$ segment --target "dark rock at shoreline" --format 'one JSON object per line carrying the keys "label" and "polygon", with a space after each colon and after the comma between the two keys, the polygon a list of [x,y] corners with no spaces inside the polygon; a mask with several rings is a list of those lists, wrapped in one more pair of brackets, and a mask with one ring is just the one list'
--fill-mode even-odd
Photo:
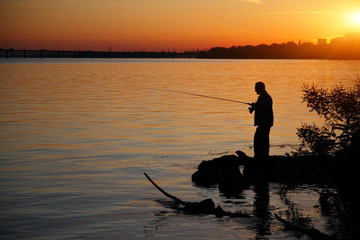
{"label": "dark rock at shoreline", "polygon": [[[330,157],[308,156],[270,156],[265,159],[258,159],[250,157],[241,151],[237,151],[235,155],[226,155],[206,161],[203,161],[199,164],[198,169],[192,176],[192,181],[202,186],[218,185],[220,192],[225,194],[248,188],[250,182],[260,180],[269,181],[303,183],[330,182],[335,182],[339,181],[339,166],[337,166],[335,158]],[[243,174],[240,171],[239,166],[244,166]]]}
{"label": "dark rock at shoreline", "polygon": [[207,161],[203,161],[199,164],[198,169],[192,176],[192,181],[202,186],[208,186],[218,184],[219,191],[226,195],[235,195],[239,193],[244,189],[249,188],[249,182],[247,178],[241,173],[239,168],[242,164],[243,166],[247,160],[247,156],[240,151],[237,152],[238,156],[234,155],[225,155],[215,159]]}

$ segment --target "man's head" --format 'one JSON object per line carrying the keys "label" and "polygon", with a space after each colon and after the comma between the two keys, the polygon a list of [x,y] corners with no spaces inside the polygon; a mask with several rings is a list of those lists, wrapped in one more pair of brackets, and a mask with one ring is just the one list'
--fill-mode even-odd
{"label": "man's head", "polygon": [[263,94],[261,93],[265,92],[265,84],[262,82],[257,82],[255,85],[255,90],[257,94]]}

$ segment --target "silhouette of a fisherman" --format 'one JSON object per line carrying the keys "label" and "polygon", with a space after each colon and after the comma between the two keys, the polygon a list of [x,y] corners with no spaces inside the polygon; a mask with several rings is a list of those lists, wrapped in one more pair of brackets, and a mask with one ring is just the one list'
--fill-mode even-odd
{"label": "silhouette of a fisherman", "polygon": [[248,108],[251,114],[255,110],[254,124],[257,128],[254,137],[254,154],[256,159],[264,159],[268,157],[269,153],[269,139],[270,129],[273,125],[273,111],[272,107],[273,103],[272,99],[265,89],[265,84],[262,82],[257,82],[255,85],[255,91],[259,96],[256,103],[251,103],[252,106]]}

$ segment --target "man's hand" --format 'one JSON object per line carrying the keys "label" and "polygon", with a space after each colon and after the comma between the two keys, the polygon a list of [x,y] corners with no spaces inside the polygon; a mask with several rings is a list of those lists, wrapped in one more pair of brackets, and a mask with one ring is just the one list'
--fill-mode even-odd
{"label": "man's hand", "polygon": [[255,103],[251,103],[250,106],[252,107],[249,107],[249,111],[251,115],[252,113],[253,112],[255,107]]}

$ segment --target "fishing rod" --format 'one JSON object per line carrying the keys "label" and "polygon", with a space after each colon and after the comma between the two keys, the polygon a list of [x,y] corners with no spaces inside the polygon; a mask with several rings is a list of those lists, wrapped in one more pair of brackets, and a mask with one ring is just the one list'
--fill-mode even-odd
{"label": "fishing rod", "polygon": [[243,104],[250,105],[251,107],[251,104],[246,102],[239,101],[233,100],[222,98],[210,96],[198,94],[186,92],[170,90],[162,89],[154,89],[152,90],[164,91],[176,93],[189,95],[201,97],[209,98],[225,101],[233,102]]}

